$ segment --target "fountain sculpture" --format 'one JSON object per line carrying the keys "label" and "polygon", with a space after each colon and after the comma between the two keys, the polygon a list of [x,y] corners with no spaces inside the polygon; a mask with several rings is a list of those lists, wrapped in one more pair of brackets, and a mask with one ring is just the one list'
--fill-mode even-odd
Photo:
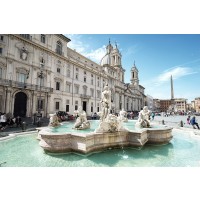
{"label": "fountain sculpture", "polygon": [[49,122],[49,126],[56,127],[60,126],[61,124],[59,121],[57,116],[55,112],[54,114],[49,114],[50,118]]}
{"label": "fountain sculpture", "polygon": [[104,92],[103,90],[102,95],[101,101],[102,111],[97,113],[100,117],[100,122],[99,127],[94,131],[97,133],[111,132],[122,131],[129,131],[123,127],[123,123],[122,114],[126,114],[124,112],[120,114],[122,115],[118,117],[112,114],[108,114],[110,113],[111,101],[111,92],[109,89],[108,85],[107,84],[104,88]]}
{"label": "fountain sculpture", "polygon": [[75,129],[80,130],[86,129],[90,128],[90,124],[88,120],[87,119],[86,112],[82,109],[81,105],[78,109],[79,110],[74,111],[75,115],[77,118],[75,123],[74,126]]}
{"label": "fountain sculpture", "polygon": [[150,111],[149,111],[147,106],[144,106],[143,111],[142,109],[139,113],[138,121],[136,123],[136,127],[143,128],[149,128],[150,126],[150,119],[149,121],[150,115]]}
{"label": "fountain sculpture", "polygon": [[[100,117],[99,125],[94,132],[90,132],[90,124],[87,120],[85,111],[83,111],[81,106],[75,113],[78,117],[75,122],[74,129],[77,129],[77,132],[71,132],[69,131],[65,133],[54,133],[48,128],[39,128],[38,138],[40,141],[40,146],[47,152],[59,153],[72,152],[76,152],[86,154],[93,152],[112,148],[131,147],[137,147],[141,148],[143,146],[147,143],[152,144],[167,144],[172,138],[172,128],[161,125],[157,127],[150,126],[149,116],[150,112],[149,112],[147,107],[144,107],[142,111],[140,112],[138,121],[136,123],[136,127],[140,127],[137,129],[134,128],[131,130],[124,128],[125,112],[124,110],[120,111],[120,115],[118,117],[110,113],[111,103],[111,92],[106,84],[102,95],[101,104],[102,110],[98,114]],[[55,117],[51,116],[50,125],[55,127],[59,124]],[[80,132],[81,129],[85,129],[88,128],[88,132]],[[135,120],[130,120],[130,121],[134,124]]]}

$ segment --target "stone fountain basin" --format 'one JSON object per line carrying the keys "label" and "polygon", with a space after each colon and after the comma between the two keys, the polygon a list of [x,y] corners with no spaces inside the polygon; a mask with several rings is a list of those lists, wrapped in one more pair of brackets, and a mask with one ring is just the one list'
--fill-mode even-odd
{"label": "stone fountain basin", "polygon": [[167,127],[163,125],[159,128],[147,128],[131,131],[124,131],[109,133],[111,132],[101,133],[69,133],[64,134],[52,133],[48,132],[46,128],[38,128],[39,131],[38,136],[39,141],[40,139],[39,145],[43,148],[45,152],[56,153],[62,153],[75,152],[79,153],[86,154],[94,152],[101,151],[111,148],[132,147],[139,148],[137,147],[142,147],[146,144],[154,144],[158,145],[165,144],[169,143],[172,138],[172,127]]}

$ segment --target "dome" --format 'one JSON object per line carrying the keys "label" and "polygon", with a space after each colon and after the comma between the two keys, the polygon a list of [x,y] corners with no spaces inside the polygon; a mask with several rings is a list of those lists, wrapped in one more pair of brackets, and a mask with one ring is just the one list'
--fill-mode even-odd
{"label": "dome", "polygon": [[101,66],[106,65],[110,65],[111,63],[111,61],[110,54],[107,53],[102,59],[100,63]]}

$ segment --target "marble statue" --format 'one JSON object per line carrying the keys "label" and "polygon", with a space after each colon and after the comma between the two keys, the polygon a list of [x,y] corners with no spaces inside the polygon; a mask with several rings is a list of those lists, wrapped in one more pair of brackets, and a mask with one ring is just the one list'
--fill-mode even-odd
{"label": "marble statue", "polygon": [[150,127],[150,118],[149,120],[150,116],[150,111],[149,111],[147,106],[144,106],[143,111],[142,109],[139,113],[138,121],[136,123],[136,127],[142,128],[146,128]]}
{"label": "marble statue", "polygon": [[[104,88],[104,92],[103,90],[102,95],[101,101],[102,109],[101,111],[97,113],[100,117],[100,123],[97,129],[95,129],[96,134],[97,133],[110,132],[125,131],[129,131],[123,127],[123,123],[122,119],[112,114],[110,114],[111,102],[111,92],[107,84]],[[123,114],[125,114],[124,112]]]}
{"label": "marble statue", "polygon": [[50,118],[49,122],[49,126],[56,127],[60,126],[61,124],[59,121],[57,116],[56,113],[54,114],[49,114]]}
{"label": "marble statue", "polygon": [[111,102],[111,90],[110,92],[109,88],[107,84],[104,88],[104,92],[103,90],[102,95],[101,101],[102,111],[100,115],[100,121],[105,121],[108,116],[109,112],[110,114]]}
{"label": "marble statue", "polygon": [[74,128],[80,130],[86,129],[90,128],[90,124],[88,120],[87,119],[86,112],[82,109],[81,105],[78,109],[79,110],[74,111],[74,112],[77,117],[75,124],[74,123]]}
{"label": "marble statue", "polygon": [[119,113],[119,117],[118,118],[124,122],[128,122],[127,116],[126,118],[127,113],[123,108]]}

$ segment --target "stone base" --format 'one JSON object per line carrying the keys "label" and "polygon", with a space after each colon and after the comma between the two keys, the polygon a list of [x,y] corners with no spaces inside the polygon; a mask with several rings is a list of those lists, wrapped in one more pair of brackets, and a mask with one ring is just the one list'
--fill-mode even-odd
{"label": "stone base", "polygon": [[112,133],[108,132],[104,133],[77,133],[55,134],[50,133],[40,130],[38,139],[40,139],[39,145],[47,152],[58,153],[76,152],[84,154],[105,150],[111,148],[132,147],[141,147],[145,145],[145,143],[154,144],[164,144],[168,143],[172,138],[172,128],[168,128],[164,127],[163,129],[142,129],[138,131],[121,131]]}

